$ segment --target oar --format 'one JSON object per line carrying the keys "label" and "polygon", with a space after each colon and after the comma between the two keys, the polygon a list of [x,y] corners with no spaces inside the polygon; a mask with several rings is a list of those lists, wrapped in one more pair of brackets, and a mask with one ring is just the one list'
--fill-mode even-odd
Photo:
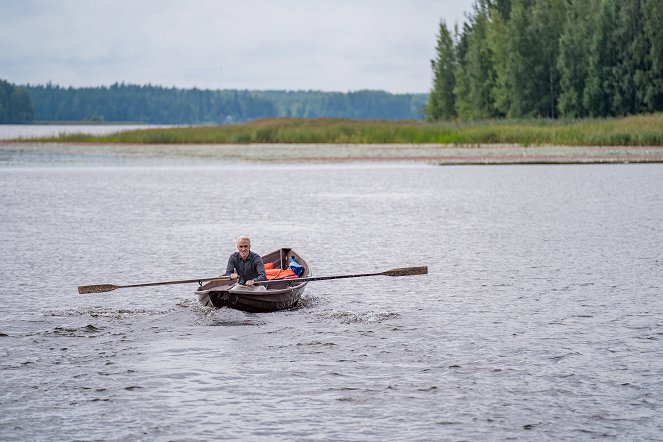
{"label": "oar", "polygon": [[354,274],[330,276],[296,278],[265,281],[257,281],[253,284],[260,285],[267,285],[271,283],[284,281],[298,283],[303,282],[338,279],[363,277],[372,276],[391,276],[395,277],[428,274],[428,266],[420,266],[418,267],[412,267],[396,268],[382,272],[372,273]]}
{"label": "oar", "polygon": [[191,283],[215,280],[229,280],[231,276],[217,276],[217,277],[182,280],[145,283],[139,284],[123,285],[101,284],[95,285],[79,286],[78,289],[79,294],[98,293],[112,291],[119,288],[141,287],[150,286],[176,284]]}

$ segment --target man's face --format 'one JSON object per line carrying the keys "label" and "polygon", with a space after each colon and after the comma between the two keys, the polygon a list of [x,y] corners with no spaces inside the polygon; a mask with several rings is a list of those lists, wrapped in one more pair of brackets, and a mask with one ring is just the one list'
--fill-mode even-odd
{"label": "man's face", "polygon": [[247,259],[250,249],[250,244],[248,240],[240,240],[237,244],[237,249],[239,252],[242,259]]}

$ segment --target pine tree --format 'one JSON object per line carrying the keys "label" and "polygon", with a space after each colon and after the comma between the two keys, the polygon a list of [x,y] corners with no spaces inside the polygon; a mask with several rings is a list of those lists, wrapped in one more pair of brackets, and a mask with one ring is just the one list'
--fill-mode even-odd
{"label": "pine tree", "polygon": [[428,102],[425,109],[426,117],[428,121],[448,120],[453,119],[456,115],[456,101],[454,93],[456,81],[455,79],[457,62],[455,52],[454,42],[445,22],[440,22],[436,50],[436,59],[431,61],[434,79],[432,89],[429,95]]}
{"label": "pine tree", "polygon": [[644,19],[641,8],[641,0],[622,0],[618,3],[617,26],[614,31],[616,35],[618,63],[615,67],[615,76],[617,80],[615,92],[613,98],[613,107],[617,115],[635,114],[639,113],[645,109],[645,98],[646,92],[648,48],[644,31]]}
{"label": "pine tree", "polygon": [[492,49],[489,43],[489,31],[490,27],[489,14],[489,6],[487,0],[479,0],[475,5],[475,14],[473,18],[472,29],[468,37],[468,45],[464,68],[468,89],[466,99],[469,111],[459,115],[464,119],[483,119],[497,116],[494,93],[496,88],[496,74]]}
{"label": "pine tree", "polygon": [[532,54],[534,58],[533,62],[534,110],[535,115],[544,117],[557,118],[557,102],[560,91],[558,66],[559,54],[559,42],[566,18],[566,0],[535,0],[531,13],[532,17],[531,25],[532,29],[530,33],[538,42],[538,50]]}
{"label": "pine tree", "polygon": [[614,115],[613,98],[617,85],[615,74],[615,67],[618,62],[614,32],[616,24],[616,15],[617,9],[615,0],[600,0],[597,19],[594,32],[590,43],[589,64],[583,99],[584,108],[590,117],[603,117]]}
{"label": "pine tree", "polygon": [[647,56],[649,69],[647,73],[647,82],[645,88],[644,102],[648,111],[654,112],[663,110],[663,0],[644,0],[642,6],[645,23],[644,29],[646,37],[648,41],[649,49]]}
{"label": "pine tree", "polygon": [[457,66],[455,72],[455,85],[454,94],[456,98],[456,109],[457,115],[461,118],[469,118],[473,111],[471,103],[468,99],[471,89],[470,78],[466,71],[466,66],[468,62],[469,44],[472,29],[472,25],[469,21],[463,24],[463,30],[460,34],[457,40],[456,51]]}
{"label": "pine tree", "polygon": [[530,35],[532,29],[530,21],[531,0],[513,0],[511,7],[511,15],[508,24],[508,46],[507,51],[508,55],[504,72],[504,85],[510,99],[508,112],[508,116],[517,118],[535,116],[534,104],[536,92],[531,76],[536,75],[534,62],[537,49],[537,41],[535,36]]}
{"label": "pine tree", "polygon": [[496,115],[502,117],[506,115],[509,111],[511,103],[507,77],[507,68],[509,57],[509,36],[507,24],[511,8],[511,4],[510,0],[498,0],[491,7],[489,11],[490,21],[489,23],[487,43],[490,47],[492,54],[493,64],[493,68],[495,72],[495,79],[492,94],[494,101]]}
{"label": "pine tree", "polygon": [[574,118],[587,116],[589,113],[585,106],[584,99],[586,84],[589,73],[589,64],[591,39],[594,32],[594,19],[592,14],[598,7],[596,0],[575,0],[569,6],[564,30],[560,38],[560,52],[558,66],[560,77],[560,93],[558,103],[561,116]]}

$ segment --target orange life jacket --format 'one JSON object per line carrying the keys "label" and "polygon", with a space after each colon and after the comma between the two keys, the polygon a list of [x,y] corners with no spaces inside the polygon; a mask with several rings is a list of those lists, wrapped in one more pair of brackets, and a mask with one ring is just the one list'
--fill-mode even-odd
{"label": "orange life jacket", "polygon": [[270,269],[266,269],[266,274],[267,280],[280,279],[291,279],[299,277],[289,268],[284,270],[282,269],[276,269],[272,268]]}

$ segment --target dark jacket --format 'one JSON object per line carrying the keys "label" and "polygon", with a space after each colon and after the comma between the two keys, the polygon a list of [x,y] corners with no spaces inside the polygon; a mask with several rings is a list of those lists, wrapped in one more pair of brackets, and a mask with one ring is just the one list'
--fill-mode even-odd
{"label": "dark jacket", "polygon": [[250,251],[246,261],[242,259],[239,252],[234,252],[229,257],[225,275],[230,275],[235,271],[239,276],[239,284],[245,284],[247,280],[262,281],[266,280],[266,276],[263,261],[260,255]]}

